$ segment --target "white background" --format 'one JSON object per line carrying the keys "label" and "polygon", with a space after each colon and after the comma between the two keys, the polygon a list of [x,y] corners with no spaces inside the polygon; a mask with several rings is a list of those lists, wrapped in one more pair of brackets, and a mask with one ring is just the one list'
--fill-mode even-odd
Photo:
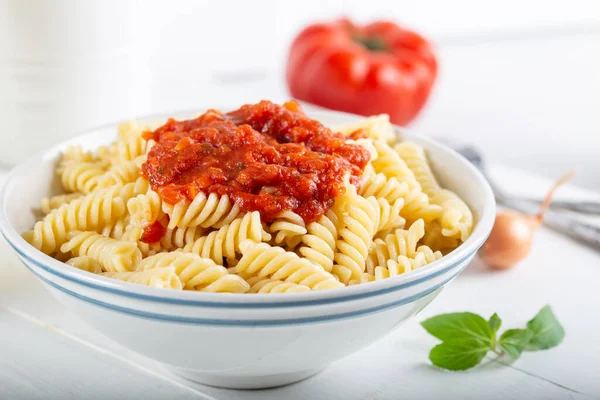
{"label": "white background", "polygon": [[382,17],[391,18],[418,30],[438,43],[441,71],[431,102],[412,128],[425,134],[474,143],[481,147],[491,159],[554,176],[573,166],[582,166],[577,182],[596,190],[600,184],[599,138],[600,46],[600,1],[478,1],[474,0],[308,1],[151,1],[3,0],[0,4],[0,105],[4,127],[0,139],[11,144],[0,148],[0,160],[11,165],[27,154],[86,128],[114,120],[161,111],[240,103],[265,98],[283,100],[288,96],[282,78],[288,44],[305,23],[346,15],[361,21]]}

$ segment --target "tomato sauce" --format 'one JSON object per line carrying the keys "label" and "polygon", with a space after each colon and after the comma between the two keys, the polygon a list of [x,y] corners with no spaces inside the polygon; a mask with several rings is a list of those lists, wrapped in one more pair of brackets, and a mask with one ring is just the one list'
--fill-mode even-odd
{"label": "tomato sauce", "polygon": [[344,192],[344,176],[349,175],[352,183],[356,183],[370,157],[368,150],[358,145],[346,143],[346,138],[305,115],[298,104],[292,101],[281,106],[268,101],[246,106],[225,114],[212,109],[195,119],[182,121],[171,119],[163,126],[152,132],[146,132],[143,136],[156,142],[142,168],[142,174],[148,179],[153,190],[157,191],[165,202],[172,204],[184,199],[192,200],[199,192],[227,195],[241,208],[248,211],[259,211],[263,221],[270,222],[282,211],[290,210],[296,212],[308,223],[316,220],[330,208],[335,198]]}
{"label": "tomato sauce", "polygon": [[162,239],[166,232],[166,227],[159,221],[155,221],[154,223],[144,228],[140,239],[142,242],[149,243],[154,243],[158,242]]}

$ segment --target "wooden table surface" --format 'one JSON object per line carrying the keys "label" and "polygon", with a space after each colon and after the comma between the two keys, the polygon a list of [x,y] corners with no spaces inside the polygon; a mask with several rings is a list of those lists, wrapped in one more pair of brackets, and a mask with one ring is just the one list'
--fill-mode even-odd
{"label": "wooden table surface", "polygon": [[[157,363],[129,351],[101,336],[58,303],[26,269],[2,240],[0,247],[0,399],[118,399],[122,398],[169,399],[408,399],[480,399],[484,394],[486,399],[577,399],[600,398],[600,323],[598,282],[600,278],[600,253],[546,229],[537,232],[535,247],[529,258],[515,269],[505,272],[492,272],[476,260],[421,314],[372,346],[333,364],[321,373],[300,383],[270,390],[240,391],[207,387],[184,380],[165,371]],[[550,304],[565,327],[566,337],[561,346],[549,351],[524,354],[514,365],[504,365],[491,358],[475,369],[464,372],[446,372],[432,367],[427,360],[428,350],[437,343],[420,327],[419,322],[428,317],[442,312],[471,311],[487,316],[497,311],[507,328],[523,326],[544,304]],[[492,171],[499,181],[525,193],[541,193],[548,187],[548,181],[512,168],[496,167]],[[598,196],[582,189],[566,186],[557,195],[578,198]]]}

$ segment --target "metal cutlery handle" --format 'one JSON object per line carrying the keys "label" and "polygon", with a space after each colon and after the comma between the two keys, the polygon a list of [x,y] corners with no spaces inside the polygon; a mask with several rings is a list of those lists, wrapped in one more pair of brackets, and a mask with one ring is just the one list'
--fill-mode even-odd
{"label": "metal cutlery handle", "polygon": [[545,222],[548,226],[573,238],[586,243],[600,250],[600,226],[597,226],[580,221],[566,215],[549,211],[545,217]]}
{"label": "metal cutlery handle", "polygon": [[[529,205],[541,205],[541,199],[536,199],[525,197],[519,197],[510,195],[500,188],[496,183],[489,175],[485,167],[484,158],[481,152],[475,147],[468,145],[456,146],[458,145],[450,143],[451,146],[482,172],[488,181],[498,201],[502,203],[508,202],[513,203],[529,203]],[[580,213],[600,215],[600,200],[592,201],[553,200],[550,205],[550,209],[560,209],[572,211]]]}
{"label": "metal cutlery handle", "polygon": [[[600,201],[580,201],[558,200],[552,200],[550,207],[554,209],[561,209],[586,214],[591,214],[600,215]],[[523,201],[530,202],[537,205],[541,205],[541,201],[536,199],[524,198]]]}
{"label": "metal cutlery handle", "polygon": [[[548,210],[544,219],[544,224],[555,230],[594,247],[600,250],[600,226],[589,224],[578,219],[571,215]],[[538,211],[536,203],[525,202],[520,199],[502,199],[503,204],[511,208],[527,214],[533,214]]]}

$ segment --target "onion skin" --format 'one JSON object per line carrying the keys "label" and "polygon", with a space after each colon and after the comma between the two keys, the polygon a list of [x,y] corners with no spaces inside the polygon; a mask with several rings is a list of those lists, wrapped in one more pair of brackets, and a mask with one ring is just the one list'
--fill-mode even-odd
{"label": "onion skin", "polygon": [[535,230],[541,225],[554,193],[558,187],[569,180],[575,173],[574,169],[562,177],[555,182],[545,196],[544,200],[537,215],[524,215],[515,211],[509,210],[502,210],[497,213],[494,225],[489,237],[481,248],[478,253],[482,260],[489,266],[494,269],[501,270],[510,269],[527,256],[532,248],[534,235]]}
{"label": "onion skin", "polygon": [[536,217],[528,217],[514,211],[508,210],[503,210],[498,212],[495,220],[494,226],[487,240],[479,251],[480,258],[489,266],[494,269],[502,270],[511,268],[526,257],[529,253],[533,244],[533,238],[535,230],[539,224]]}

